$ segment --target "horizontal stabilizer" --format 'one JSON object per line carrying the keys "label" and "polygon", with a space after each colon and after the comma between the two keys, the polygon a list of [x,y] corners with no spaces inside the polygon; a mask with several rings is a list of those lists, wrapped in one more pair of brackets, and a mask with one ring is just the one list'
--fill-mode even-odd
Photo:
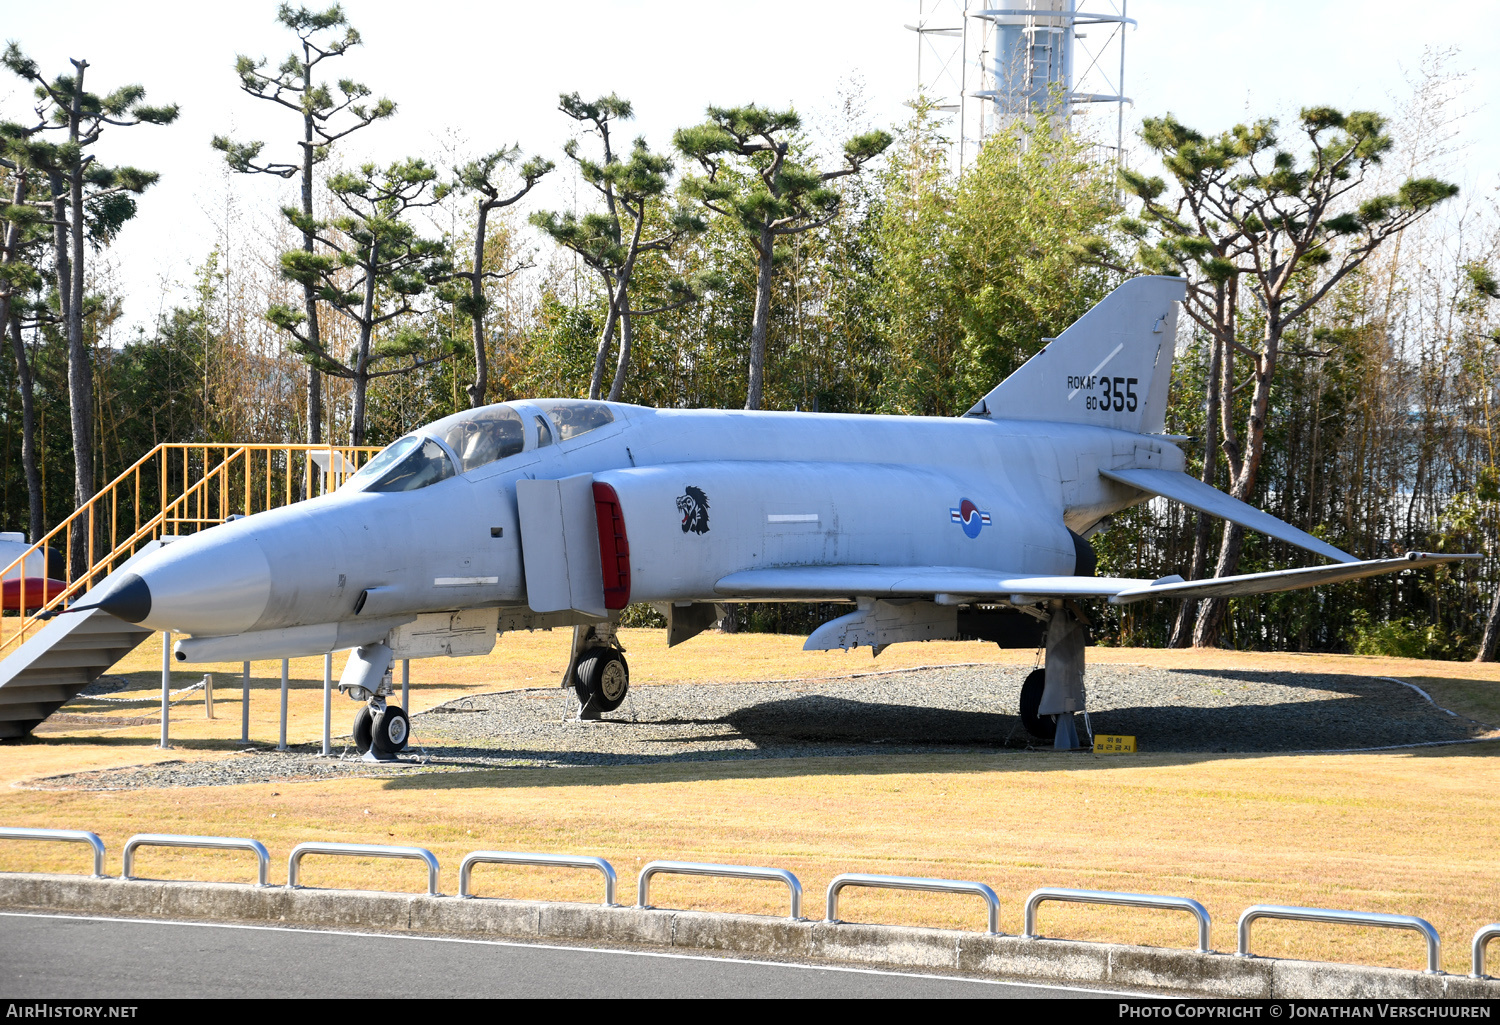
{"label": "horizontal stabilizer", "polygon": [[1260,533],[1284,541],[1341,563],[1357,563],[1357,558],[1303,531],[1179,471],[1156,469],[1136,469],[1108,470],[1100,469],[1101,476],[1152,494],[1171,499],[1196,510],[1224,519]]}
{"label": "horizontal stabilizer", "polygon": [[1197,599],[1244,596],[1301,589],[1456,561],[1482,559],[1482,554],[1447,555],[1413,552],[1401,557],[1344,563],[1331,566],[1319,566],[1185,582],[1172,581],[1123,590],[1110,597],[1111,604],[1125,604],[1153,598],[1180,598]]}

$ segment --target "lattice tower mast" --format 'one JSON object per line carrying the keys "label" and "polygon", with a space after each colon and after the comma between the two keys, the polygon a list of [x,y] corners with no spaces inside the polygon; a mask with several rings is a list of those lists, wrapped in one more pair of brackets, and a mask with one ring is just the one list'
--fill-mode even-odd
{"label": "lattice tower mast", "polygon": [[916,91],[936,104],[937,110],[949,119],[953,167],[956,172],[975,154],[993,119],[993,105],[982,99],[991,86],[990,23],[971,15],[985,4],[982,0],[917,0],[918,14],[916,23],[903,26],[916,35]]}
{"label": "lattice tower mast", "polygon": [[1063,125],[1097,105],[1115,105],[1115,159],[1123,159],[1123,111],[1130,100],[1124,93],[1126,27],[1137,24],[1126,13],[1127,0],[1013,0],[1013,6],[992,9],[979,0],[918,0],[918,23],[905,26],[917,35],[917,88],[954,119],[954,167],[961,168],[995,126],[1048,109],[1060,114]]}

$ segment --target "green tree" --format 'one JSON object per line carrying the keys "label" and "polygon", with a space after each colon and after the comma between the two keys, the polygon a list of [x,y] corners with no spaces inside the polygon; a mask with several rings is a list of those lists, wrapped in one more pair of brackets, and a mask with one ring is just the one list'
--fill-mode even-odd
{"label": "green tree", "polygon": [[[705,174],[684,180],[684,190],[710,210],[737,223],[748,238],[757,260],[757,291],[751,335],[745,409],[760,409],[763,400],[770,308],[777,240],[810,231],[829,223],[838,212],[840,193],[828,185],[831,180],[858,173],[891,144],[892,136],[880,130],[859,134],[844,144],[842,167],[821,172],[804,164],[798,141],[801,119],[792,109],[773,111],[752,105],[735,108],[708,107],[705,123],[676,131],[673,143],[682,154],[699,162]],[[734,167],[740,174],[727,174]]]}
{"label": "green tree", "polygon": [[[1473,362],[1479,370],[1483,391],[1486,464],[1480,471],[1477,497],[1482,503],[1500,503],[1500,457],[1496,448],[1496,426],[1491,422],[1492,411],[1490,407],[1493,386],[1490,376],[1492,347],[1500,344],[1500,332],[1493,332],[1486,338],[1482,333],[1478,339]],[[1496,586],[1475,661],[1495,661],[1500,655],[1500,586]],[[1472,289],[1469,305],[1476,308],[1491,300],[1500,299],[1500,283],[1489,268],[1479,263],[1472,263],[1466,269]]]}
{"label": "green tree", "polygon": [[[329,159],[335,142],[395,113],[395,104],[386,97],[367,103],[372,91],[365,85],[345,78],[337,82],[338,97],[326,82],[314,82],[315,70],[323,61],[341,56],[362,41],[357,30],[350,25],[339,3],[319,12],[283,3],[278,7],[276,20],[298,37],[298,47],[272,72],[266,71],[267,60],[238,55],[234,67],[244,93],[294,111],[302,123],[298,162],[278,162],[261,159],[264,142],[238,143],[224,136],[214,136],[212,146],[223,153],[230,167],[238,173],[260,173],[300,179],[300,209],[283,211],[301,233],[304,252],[315,252],[314,209],[315,168]],[[306,441],[314,445],[322,440],[322,387],[319,364],[308,362]],[[310,351],[322,348],[316,287],[303,283],[303,329]]]}
{"label": "green tree", "polygon": [[520,184],[514,191],[503,190],[495,178],[501,169],[514,167],[519,159],[519,149],[513,147],[493,152],[456,168],[453,189],[460,193],[476,195],[473,253],[468,271],[453,271],[452,280],[462,287],[448,296],[459,313],[470,318],[475,367],[475,380],[465,387],[471,409],[484,405],[488,391],[488,359],[485,318],[488,302],[484,289],[485,281],[502,279],[518,272],[519,266],[500,270],[486,269],[486,242],[489,216],[493,211],[509,207],[520,201],[556,165],[537,156],[525,161],[518,170]]}
{"label": "green tree", "polygon": [[45,196],[33,197],[32,186],[39,173],[30,163],[26,145],[32,133],[17,125],[0,125],[0,155],[0,167],[8,172],[11,195],[9,204],[0,209],[0,330],[7,334],[16,363],[18,387],[22,405],[22,432],[21,455],[28,496],[28,538],[35,542],[43,531],[43,495],[36,443],[36,412],[34,375],[23,333],[26,324],[52,323],[55,319],[43,297],[45,281],[42,265],[47,255],[50,232]]}
{"label": "green tree", "polygon": [[[1139,216],[1123,219],[1122,227],[1140,240],[1136,263],[1149,272],[1182,274],[1190,284],[1184,310],[1220,346],[1218,427],[1233,497],[1250,500],[1265,451],[1268,410],[1287,331],[1310,315],[1333,289],[1384,243],[1458,191],[1455,185],[1429,178],[1409,178],[1393,193],[1360,198],[1366,177],[1392,145],[1382,116],[1361,110],[1345,114],[1326,106],[1303,109],[1297,122],[1308,152],[1302,159],[1281,144],[1275,120],[1265,119],[1208,138],[1168,117],[1145,119],[1141,137],[1162,161],[1176,188],[1170,192],[1164,179],[1124,169],[1121,182],[1142,205]],[[1211,599],[1201,605],[1194,631],[1194,645],[1215,646],[1228,599]],[[1230,576],[1238,570],[1245,530],[1231,523],[1225,528],[1214,575]],[[1235,422],[1235,405],[1228,400],[1242,384],[1253,386],[1243,431]],[[1240,307],[1247,299],[1255,304],[1254,336],[1239,326]]]}
{"label": "green tree", "polygon": [[[73,445],[75,506],[82,507],[95,494],[93,360],[84,332],[87,247],[104,245],[136,212],[134,197],[159,180],[159,174],[126,166],[108,167],[92,152],[107,127],[132,127],[143,124],[166,125],[178,118],[178,105],[154,106],[146,104],[146,90],[139,85],[125,85],[103,96],[85,90],[88,61],[72,59],[73,73],[44,79],[37,64],[10,42],[0,63],[34,87],[36,120],[26,144],[28,162],[46,175],[50,194],[55,280],[59,312],[68,342],[68,388]],[[87,550],[86,524],[81,518],[74,534],[75,574],[82,571]]]}
{"label": "green tree", "polygon": [[616,330],[620,336],[619,355],[608,398],[617,402],[622,396],[632,351],[634,316],[665,312],[696,300],[712,282],[675,277],[664,282],[665,295],[653,307],[637,310],[632,306],[631,287],[640,261],[649,254],[668,254],[684,239],[705,230],[703,218],[681,206],[663,210],[673,165],[668,157],[652,153],[642,137],[635,140],[627,160],[615,153],[611,137],[611,122],[633,118],[631,103],[613,94],[585,103],[576,93],[560,96],[560,109],[601,139],[602,163],[580,156],[577,138],[568,141],[564,152],[577,166],[582,179],[599,194],[604,203],[604,212],[589,212],[581,218],[570,212],[539,211],[531,222],[559,244],[574,251],[601,278],[609,305],[599,341],[588,393],[590,398],[601,398],[608,357]]}
{"label": "green tree", "polygon": [[[352,351],[342,360],[329,353],[326,343],[313,338],[305,312],[277,303],[267,311],[268,320],[294,336],[294,350],[319,371],[352,381],[354,390],[350,444],[364,445],[366,396],[370,380],[411,372],[454,355],[451,343],[436,338],[413,322],[419,297],[453,273],[452,261],[443,242],[421,238],[406,218],[410,211],[434,204],[440,198],[436,171],[420,159],[406,159],[382,169],[367,163],[356,171],[333,174],[326,185],[346,213],[327,221],[295,221],[299,229],[313,234],[330,252],[316,253],[300,248],[281,254],[283,275],[314,291],[318,299],[352,322],[358,334]],[[377,364],[413,357],[412,364],[376,368]],[[442,349],[424,360],[418,355]]]}
{"label": "green tree", "polygon": [[1056,130],[1045,113],[1029,123],[1016,123],[989,136],[974,163],[956,178],[947,169],[947,143],[935,125],[932,107],[919,101],[882,173],[883,201],[875,234],[881,283],[878,322],[885,339],[885,371],[881,386],[882,407],[891,412],[922,415],[952,415],[964,411],[1102,298],[1119,279],[1115,272],[1083,262],[1083,250],[1109,251],[1108,226],[1116,211],[1109,173],[1092,159],[1086,143]]}

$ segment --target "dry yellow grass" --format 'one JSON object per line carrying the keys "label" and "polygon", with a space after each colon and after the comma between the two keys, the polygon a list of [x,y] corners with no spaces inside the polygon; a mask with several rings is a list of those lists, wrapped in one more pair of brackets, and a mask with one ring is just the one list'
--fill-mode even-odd
{"label": "dry yellow grass", "polygon": [[[27,789],[28,777],[174,757],[232,757],[239,731],[239,698],[220,676],[217,721],[206,722],[198,694],[174,708],[174,752],[155,751],[155,723],[105,729],[81,723],[0,752],[0,823],[95,829],[110,846],[113,872],[123,840],[136,831],[233,833],[262,839],[278,860],[272,878],[284,878],[286,851],[303,839],[421,843],[440,855],[445,890],[455,890],[457,861],[469,850],[493,847],[600,854],[619,867],[626,890],[641,862],[662,857],[780,865],[800,875],[815,914],[832,875],[853,870],[980,879],[1003,898],[1002,929],[1017,932],[1024,894],[1045,884],[1183,894],[1202,900],[1215,916],[1214,945],[1232,950],[1237,912],[1257,901],[1420,913],[1444,935],[1447,970],[1467,972],[1467,939],[1478,924],[1500,919],[1499,742],[1395,752],[1301,756],[1073,756],[1014,752],[675,764],[662,766],[478,771],[405,778],[87,793]],[[829,676],[943,662],[1029,663],[1032,654],[959,643],[897,646],[872,664],[867,654],[802,654],[796,637],[706,635],[668,653],[660,632],[627,632],[634,684]],[[1500,667],[1368,658],[1095,648],[1093,661],[1380,675],[1419,682],[1440,704],[1483,721],[1500,721]],[[560,632],[506,637],[489,658],[414,663],[412,706],[419,709],[464,692],[551,684],[563,666],[568,637]],[[1422,962],[1419,939],[1402,933],[1265,922],[1256,926],[1256,949],[1264,953],[1418,967]],[[1185,915],[1048,905],[1042,912],[1042,931],[1055,935],[1188,946],[1194,933]],[[983,912],[970,897],[846,890],[842,915],[848,919],[980,928]],[[784,892],[771,884],[659,879],[654,901],[669,906],[784,913]],[[480,893],[597,900],[596,875],[489,867],[476,874]],[[312,858],[305,864],[308,884],[421,890],[420,865]],[[251,874],[246,855],[150,850],[139,861],[145,875],[242,880]],[[321,660],[294,662],[291,739],[314,740],[321,724]],[[82,870],[85,852],[59,845],[3,842],[0,865],[9,870]],[[278,666],[257,663],[251,736],[274,742]],[[160,649],[147,646],[115,668],[145,686],[158,686]],[[94,717],[127,715],[121,706],[88,701],[68,711]],[[355,706],[337,702],[336,733],[346,729]]]}

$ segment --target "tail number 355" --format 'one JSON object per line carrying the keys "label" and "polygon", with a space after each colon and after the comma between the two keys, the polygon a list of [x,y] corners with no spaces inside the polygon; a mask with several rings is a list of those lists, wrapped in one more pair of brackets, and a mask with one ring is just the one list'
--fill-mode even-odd
{"label": "tail number 355", "polygon": [[1101,395],[1091,395],[1086,397],[1086,409],[1104,412],[1136,411],[1138,404],[1138,397],[1134,387],[1139,383],[1137,378],[1111,377],[1099,377]]}

